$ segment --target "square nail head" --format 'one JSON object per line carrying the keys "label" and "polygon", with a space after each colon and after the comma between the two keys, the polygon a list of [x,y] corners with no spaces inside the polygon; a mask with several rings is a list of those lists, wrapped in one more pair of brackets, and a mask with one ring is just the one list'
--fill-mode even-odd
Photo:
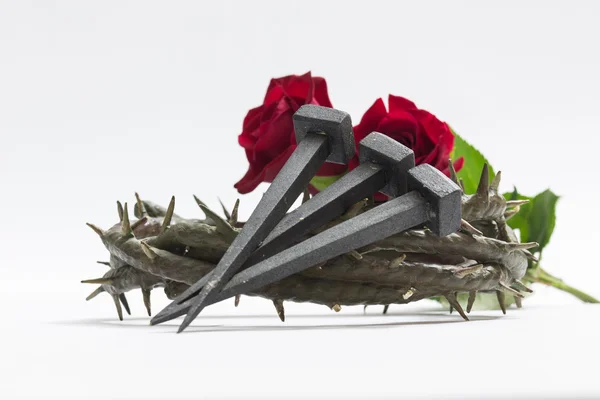
{"label": "square nail head", "polygon": [[327,134],[331,153],[326,161],[339,164],[348,164],[350,160],[355,154],[355,145],[351,119],[348,113],[332,108],[314,105],[302,105],[293,116],[293,121],[297,144],[309,133],[322,133]]}

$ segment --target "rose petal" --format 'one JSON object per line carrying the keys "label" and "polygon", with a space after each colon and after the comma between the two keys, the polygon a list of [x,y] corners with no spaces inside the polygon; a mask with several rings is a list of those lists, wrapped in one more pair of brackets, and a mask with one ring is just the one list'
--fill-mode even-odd
{"label": "rose petal", "polygon": [[390,112],[399,111],[405,111],[410,110],[417,109],[416,105],[411,101],[403,97],[391,95],[388,96],[388,100]]}

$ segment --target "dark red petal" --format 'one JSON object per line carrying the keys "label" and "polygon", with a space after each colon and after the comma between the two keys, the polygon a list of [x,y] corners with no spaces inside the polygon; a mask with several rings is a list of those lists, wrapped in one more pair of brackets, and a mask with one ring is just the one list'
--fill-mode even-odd
{"label": "dark red petal", "polygon": [[281,169],[294,150],[296,146],[294,145],[281,154],[257,173],[250,167],[244,177],[233,186],[240,192],[238,193],[245,194],[251,192],[262,182],[271,182]]}
{"label": "dark red petal", "polygon": [[316,104],[321,106],[333,108],[333,106],[329,98],[327,84],[324,78],[320,77],[313,77],[314,90],[313,95],[313,99],[312,104]]}
{"label": "dark red petal", "polygon": [[354,139],[357,144],[365,137],[371,132],[376,130],[381,120],[387,115],[387,111],[383,101],[380,97],[374,103],[365,113],[362,118],[359,124],[354,127]]}
{"label": "dark red petal", "polygon": [[390,112],[399,111],[397,110],[403,111],[417,109],[416,105],[411,101],[403,97],[391,95],[388,96],[388,100]]}
{"label": "dark red petal", "polygon": [[318,171],[316,174],[318,176],[335,176],[340,175],[346,171],[347,167],[346,165],[341,164],[327,163],[326,161]]}

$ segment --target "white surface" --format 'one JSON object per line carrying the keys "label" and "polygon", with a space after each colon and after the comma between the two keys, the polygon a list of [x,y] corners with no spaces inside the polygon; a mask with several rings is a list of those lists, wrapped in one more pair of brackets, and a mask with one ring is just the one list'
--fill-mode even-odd
{"label": "white surface", "polygon": [[[0,226],[0,255],[2,323],[0,397],[149,397],[224,396],[245,397],[289,391],[299,397],[314,392],[318,397],[416,395],[492,397],[600,394],[596,376],[598,307],[584,307],[568,295],[540,288],[531,302],[538,305],[500,319],[464,323],[406,324],[415,321],[459,321],[456,315],[413,316],[399,306],[393,309],[403,315],[383,318],[332,314],[316,306],[288,305],[289,321],[282,329],[268,302],[246,299],[238,310],[228,303],[207,309],[206,315],[230,313],[245,318],[203,318],[195,324],[217,326],[210,332],[174,335],[175,326],[147,328],[140,301],[129,295],[137,319],[116,323],[112,302],[107,297],[87,303],[82,300],[93,288],[79,284],[79,279],[100,276],[105,270],[93,262],[108,257],[94,234],[83,224],[89,221],[105,228],[116,221],[115,200],[133,202],[133,192],[165,205],[172,194],[177,195],[177,212],[187,216],[201,216],[190,196],[195,193],[214,208],[217,196],[232,205],[237,195],[232,186],[246,171],[247,162],[236,141],[246,111],[261,102],[270,77],[310,71],[327,79],[333,105],[350,113],[356,123],[375,99],[391,93],[406,96],[450,123],[503,171],[505,190],[515,185],[530,195],[549,187],[560,195],[556,233],[542,260],[545,268],[578,288],[600,298],[598,261],[589,250],[597,248],[599,227],[597,171],[600,70],[598,2],[431,2],[225,2],[0,2],[0,207],[4,212]],[[258,201],[264,186],[242,198],[241,217],[246,218]],[[293,318],[302,313],[325,313],[326,317]],[[178,385],[171,394],[162,391],[166,383]],[[155,294],[156,312],[166,303]]]}

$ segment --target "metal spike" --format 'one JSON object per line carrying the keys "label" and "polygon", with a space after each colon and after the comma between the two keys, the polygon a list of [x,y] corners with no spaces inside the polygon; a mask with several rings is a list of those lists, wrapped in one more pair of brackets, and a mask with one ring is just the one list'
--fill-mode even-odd
{"label": "metal spike", "polygon": [[120,223],[123,219],[123,207],[120,201],[117,201],[117,209]]}
{"label": "metal spike", "polygon": [[310,193],[308,187],[308,186],[303,190],[302,204],[306,203],[310,198]]}
{"label": "metal spike", "polygon": [[111,278],[95,278],[97,279],[82,280],[81,283],[92,284],[111,284],[113,283],[113,279]]}
{"label": "metal spike", "polygon": [[465,219],[461,219],[461,229],[470,233],[473,234],[483,235],[483,233],[474,227],[467,221]]}
{"label": "metal spike", "polygon": [[387,314],[389,307],[389,305],[385,305],[383,309],[383,315]]}
{"label": "metal spike", "polygon": [[505,295],[503,291],[499,290],[497,290],[496,293],[498,302],[503,313],[504,314],[506,314]]}
{"label": "metal spike", "polygon": [[107,265],[105,266],[110,266],[110,262],[102,261],[97,261],[98,264]]}
{"label": "metal spike", "polygon": [[523,200],[510,200],[506,201],[506,206],[509,207],[515,207],[527,204],[531,201],[525,199]]}
{"label": "metal spike", "polygon": [[123,321],[123,315],[120,301],[118,295],[112,295],[113,300],[116,308],[117,310],[118,316],[120,321]]}
{"label": "metal spike", "polygon": [[148,258],[152,260],[156,259],[158,256],[158,255],[153,248],[144,241],[142,241],[140,242],[143,251]]}
{"label": "metal spike", "polygon": [[172,196],[165,215],[161,229],[161,232],[165,232],[169,227],[174,213],[175,201],[175,196]]}
{"label": "metal spike", "polygon": [[449,159],[449,164],[450,177],[452,181],[458,185],[459,185],[459,182],[456,171],[454,167],[453,163],[451,159]]}
{"label": "metal spike", "polygon": [[528,287],[522,282],[518,280],[514,280],[513,282],[513,286],[514,286],[519,290],[521,290],[529,293],[533,293],[533,290]]}
{"label": "metal spike", "polygon": [[485,201],[485,203],[489,202],[489,169],[487,163],[484,163],[483,169],[480,178],[476,193],[477,196]]}
{"label": "metal spike", "polygon": [[285,315],[283,303],[283,300],[279,300],[277,299],[272,301],[276,309],[277,313],[279,317],[282,322],[285,322]]}
{"label": "metal spike", "polygon": [[444,296],[452,307],[457,310],[457,311],[461,316],[464,320],[469,321],[469,320],[462,307],[458,301],[456,296],[455,293],[449,293],[444,295]]}
{"label": "metal spike", "polygon": [[242,295],[237,295],[235,296],[234,305],[236,307],[238,307],[240,302],[241,296]]}
{"label": "metal spike", "polygon": [[467,305],[467,313],[470,313],[476,299],[477,291],[470,291]]}
{"label": "metal spike", "polygon": [[514,299],[516,307],[520,309],[521,307],[522,309],[522,299],[519,297],[515,296]]}
{"label": "metal spike", "polygon": [[222,208],[224,215],[227,220],[229,220],[231,219],[231,215],[220,198],[217,198]]}
{"label": "metal spike", "polygon": [[133,236],[133,232],[131,226],[128,213],[128,207],[126,202],[124,205],[123,215],[123,219],[121,225],[121,233],[126,236]]}
{"label": "metal spike", "polygon": [[459,269],[455,272],[454,273],[455,276],[462,279],[463,278],[471,274],[479,272],[483,267],[483,265],[481,264],[476,264],[471,266],[465,267],[459,267]]}
{"label": "metal spike", "polygon": [[94,290],[91,294],[86,297],[86,301],[88,301],[92,299],[98,295],[99,294],[105,291],[106,290],[102,287],[104,286],[99,286],[98,288]]}
{"label": "metal spike", "polygon": [[235,227],[237,225],[238,221],[238,216],[240,200],[241,199],[237,199],[235,203],[230,217],[228,223],[233,227]]}
{"label": "metal spike", "polygon": [[519,297],[524,298],[523,294],[516,290],[510,287],[506,284],[500,281],[499,284],[499,285],[501,288],[501,290],[505,291],[513,295]]}
{"label": "metal spike", "polygon": [[498,171],[491,183],[490,186],[490,190],[497,192],[499,189],[499,187],[501,179],[501,171]]}
{"label": "metal spike", "polygon": [[90,223],[86,223],[87,227],[88,226],[102,238],[104,235],[104,231],[100,228]]}
{"label": "metal spike", "polygon": [[142,218],[148,216],[147,210],[146,209],[138,193],[136,191],[135,193],[137,209],[134,206],[134,215],[138,218]]}
{"label": "metal spike", "polygon": [[143,217],[132,224],[131,227],[132,231],[135,231],[136,228],[141,225],[145,224],[147,221],[147,217],[145,216]]}
{"label": "metal spike", "polygon": [[146,289],[142,288],[143,301],[149,317],[150,315],[151,317],[151,289]]}
{"label": "metal spike", "polygon": [[233,240],[237,235],[237,233],[230,224],[209,208],[200,200],[194,195],[194,197],[198,205],[207,217],[211,219],[214,223],[217,231],[228,239]]}
{"label": "metal spike", "polygon": [[119,298],[128,315],[132,315],[131,314],[128,302],[126,298],[125,294],[121,293],[120,295],[119,293]]}

